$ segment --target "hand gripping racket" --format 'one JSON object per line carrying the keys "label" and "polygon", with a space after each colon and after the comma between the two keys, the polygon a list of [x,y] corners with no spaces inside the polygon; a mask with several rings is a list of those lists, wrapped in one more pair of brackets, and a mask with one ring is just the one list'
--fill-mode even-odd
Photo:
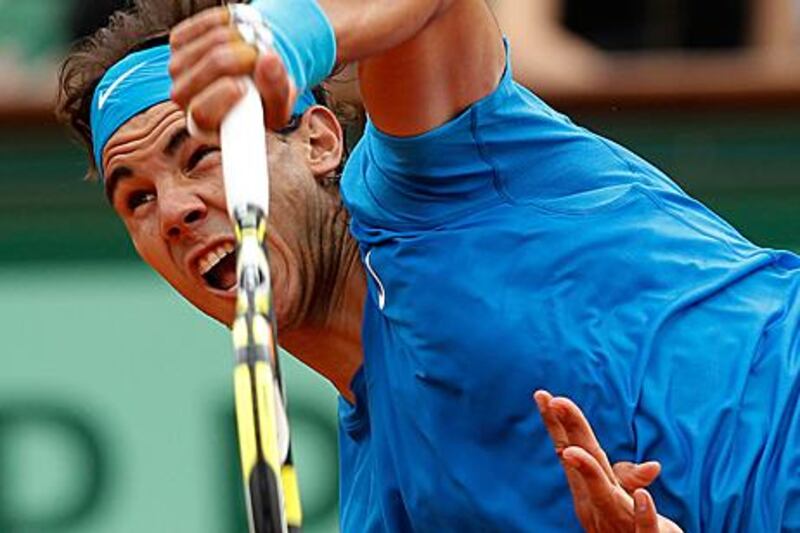
{"label": "hand gripping racket", "polygon": [[266,152],[266,138],[261,100],[252,80],[246,79],[247,94],[232,110],[223,122],[221,128],[222,159],[228,211],[234,226],[237,243],[237,292],[236,313],[232,331],[235,354],[234,382],[237,426],[250,533],[300,532],[302,515],[297,479],[291,456],[285,397],[279,366],[267,247],[269,200],[269,179]]}

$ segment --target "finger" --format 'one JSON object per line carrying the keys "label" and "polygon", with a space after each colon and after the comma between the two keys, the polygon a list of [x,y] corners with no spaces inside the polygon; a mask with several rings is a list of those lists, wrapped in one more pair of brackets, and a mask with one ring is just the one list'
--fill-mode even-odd
{"label": "finger", "polygon": [[553,398],[549,392],[543,390],[539,390],[533,395],[545,426],[552,441],[556,452],[560,457],[565,448],[569,446],[569,441],[566,433],[555,413],[550,408],[550,403]]}
{"label": "finger", "polygon": [[611,482],[617,482],[607,456],[596,437],[588,421],[579,407],[569,399],[564,397],[551,399],[550,405],[551,409],[555,414],[563,427],[570,445],[582,448],[593,455]]}
{"label": "finger", "polygon": [[661,466],[658,462],[653,461],[639,464],[628,462],[621,462],[615,463],[612,467],[615,476],[619,483],[628,493],[633,493],[636,489],[648,487],[660,474],[661,470]]}
{"label": "finger", "polygon": [[175,50],[179,49],[203,34],[216,27],[229,25],[230,19],[230,11],[225,7],[216,7],[202,11],[198,14],[183,21],[174,27],[170,34],[170,46]]}
{"label": "finger", "polygon": [[553,397],[548,391],[541,390],[534,392],[534,398],[564,472],[574,501],[575,510],[580,520],[588,519],[585,514],[591,514],[590,510],[585,510],[590,499],[584,483],[580,475],[574,467],[563,460],[562,453],[569,445],[566,434],[556,416],[549,408],[549,404]]}
{"label": "finger", "polygon": [[638,489],[633,494],[635,509],[634,513],[635,533],[659,533],[659,524],[658,517],[654,502],[648,491],[642,489]]}
{"label": "finger", "polygon": [[566,435],[554,415],[549,410],[549,403],[553,396],[546,390],[537,390],[533,396],[555,448],[567,481],[573,500],[576,514],[584,527],[588,528],[593,521],[593,511],[591,497],[581,476],[575,468],[563,460],[561,453],[567,447]]}
{"label": "finger", "polygon": [[567,480],[568,485],[573,501],[574,510],[581,524],[587,531],[591,531],[591,526],[595,523],[597,509],[592,496],[578,470],[566,462],[562,460],[561,464]]}
{"label": "finger", "polygon": [[553,397],[549,392],[541,390],[535,393],[534,397],[542,419],[554,445],[557,454],[560,456],[563,451],[569,444],[568,437],[554,411],[550,410],[550,402]]}
{"label": "finger", "polygon": [[[561,466],[565,475],[572,498],[575,512],[580,522],[587,531],[591,529],[591,525],[595,522],[595,503],[593,500],[593,496],[588,489],[584,480],[575,465],[559,456]],[[544,391],[538,391],[537,396],[540,392],[545,394],[537,398],[537,402],[542,401],[545,405],[551,396]]]}
{"label": "finger", "polygon": [[565,462],[579,473],[586,486],[586,490],[590,493],[593,501],[602,508],[609,509],[614,509],[615,504],[615,500],[617,496],[616,487],[608,478],[605,472],[595,457],[583,449],[575,446],[570,446],[564,450],[562,456]]}
{"label": "finger", "polygon": [[254,75],[254,80],[264,103],[267,127],[273,130],[279,130],[287,124],[291,116],[296,98],[296,89],[280,57],[275,52],[266,52],[257,62]]}
{"label": "finger", "polygon": [[569,447],[564,452],[565,461],[572,465],[582,478],[589,499],[585,506],[590,508],[595,518],[603,523],[614,525],[609,531],[628,531],[634,528],[634,503],[633,498],[608,479],[605,472],[595,458],[585,450],[577,447]]}
{"label": "finger", "polygon": [[215,48],[207,54],[198,62],[174,79],[171,97],[178,105],[185,108],[191,100],[218,79],[227,76],[239,77],[250,74],[253,70],[257,57],[257,51],[252,47],[242,42],[238,42]]}
{"label": "finger", "polygon": [[169,69],[170,75],[174,78],[185,72],[193,65],[199,62],[204,56],[217,47],[227,44],[238,42],[242,42],[241,36],[237,30],[230,26],[219,26],[201,35],[197,38],[189,42],[183,47],[172,52],[169,65]]}
{"label": "finger", "polygon": [[191,124],[190,133],[195,136],[199,133],[203,136],[203,132],[217,134],[222,121],[232,108],[244,95],[246,91],[246,85],[241,78],[226,77],[217,80],[192,100],[187,112],[189,123]]}

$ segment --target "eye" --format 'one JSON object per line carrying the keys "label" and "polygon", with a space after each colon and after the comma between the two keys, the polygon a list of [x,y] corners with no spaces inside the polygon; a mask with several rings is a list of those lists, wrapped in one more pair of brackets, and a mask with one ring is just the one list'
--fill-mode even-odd
{"label": "eye", "polygon": [[202,162],[220,153],[220,148],[212,146],[202,146],[193,152],[187,163],[186,168],[187,171],[192,171]]}
{"label": "eye", "polygon": [[155,193],[150,191],[134,191],[127,196],[126,201],[126,206],[130,212],[134,212],[139,207],[156,199]]}

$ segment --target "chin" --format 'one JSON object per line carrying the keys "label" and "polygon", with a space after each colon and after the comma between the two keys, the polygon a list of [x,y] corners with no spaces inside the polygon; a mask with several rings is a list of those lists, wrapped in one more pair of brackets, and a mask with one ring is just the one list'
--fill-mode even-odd
{"label": "chin", "polygon": [[222,306],[213,313],[209,313],[211,317],[228,327],[231,327],[234,321],[235,317],[235,302],[225,302],[225,306]]}
{"label": "chin", "polygon": [[206,315],[228,327],[232,326],[235,316],[235,293],[229,297],[221,297],[217,295],[213,295],[205,294],[201,297],[188,298],[191,304]]}
{"label": "chin", "polygon": [[235,314],[233,308],[231,311],[227,313],[209,314],[209,316],[228,328],[231,328],[233,324],[235,318]]}

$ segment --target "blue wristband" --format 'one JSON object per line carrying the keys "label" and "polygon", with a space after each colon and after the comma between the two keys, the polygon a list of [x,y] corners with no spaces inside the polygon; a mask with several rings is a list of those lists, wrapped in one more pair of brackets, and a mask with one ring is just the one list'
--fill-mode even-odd
{"label": "blue wristband", "polygon": [[324,81],[331,73],[335,65],[336,57],[336,43],[334,31],[326,15],[315,0],[254,0],[251,5],[257,9],[273,34],[275,50],[282,59],[287,70],[300,94]]}

